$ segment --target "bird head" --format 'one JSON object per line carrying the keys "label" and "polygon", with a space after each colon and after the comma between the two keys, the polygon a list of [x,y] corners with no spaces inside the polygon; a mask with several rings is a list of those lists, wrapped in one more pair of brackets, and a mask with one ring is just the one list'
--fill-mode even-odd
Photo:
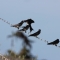
{"label": "bird head", "polygon": [[27,19],[29,20],[33,23],[35,23],[33,19],[29,18],[31,19]]}

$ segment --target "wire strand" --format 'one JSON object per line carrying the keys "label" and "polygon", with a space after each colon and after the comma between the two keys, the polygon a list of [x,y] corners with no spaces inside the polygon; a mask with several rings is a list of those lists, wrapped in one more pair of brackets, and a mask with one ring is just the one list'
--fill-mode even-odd
{"label": "wire strand", "polygon": [[12,25],[12,24],[5,20],[1,18],[0,19],[1,20],[6,23],[10,25]]}
{"label": "wire strand", "polygon": [[[12,25],[12,24],[5,20],[1,18],[0,19],[1,20],[6,23],[10,25]],[[48,41],[46,40],[41,39],[38,37],[36,37],[40,40],[48,43]],[[60,46],[56,46],[59,47],[60,49]]]}

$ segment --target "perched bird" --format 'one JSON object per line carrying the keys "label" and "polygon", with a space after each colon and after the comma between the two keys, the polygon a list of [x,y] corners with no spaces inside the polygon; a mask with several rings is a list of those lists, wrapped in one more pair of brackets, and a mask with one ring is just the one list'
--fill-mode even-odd
{"label": "perched bird", "polygon": [[34,33],[29,35],[28,37],[33,36],[39,38],[37,37],[41,32],[40,28],[38,31]]}
{"label": "perched bird", "polygon": [[13,25],[10,27],[15,27],[19,29],[20,25],[21,27],[22,25],[24,22],[25,21],[21,21],[20,23]]}
{"label": "perched bird", "polygon": [[57,39],[54,41],[46,44],[49,45],[53,45],[58,46],[56,45],[60,42],[59,39]]}
{"label": "perched bird", "polygon": [[25,31],[25,34],[27,29],[28,31],[29,25],[27,25],[22,27],[24,28],[19,30],[20,31]]}
{"label": "perched bird", "polygon": [[23,21],[25,22],[29,25],[35,22],[33,21],[35,20],[29,19]]}
{"label": "perched bird", "polygon": [[26,22],[30,27],[30,33],[33,29],[34,30],[31,25],[31,24],[35,22],[31,19],[28,19],[23,21]]}

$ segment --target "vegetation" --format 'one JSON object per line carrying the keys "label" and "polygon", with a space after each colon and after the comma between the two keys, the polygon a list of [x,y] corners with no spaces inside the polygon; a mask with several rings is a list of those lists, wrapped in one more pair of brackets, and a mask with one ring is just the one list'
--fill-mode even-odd
{"label": "vegetation", "polygon": [[22,47],[21,52],[20,50],[18,54],[17,54],[13,51],[10,49],[8,50],[6,55],[4,56],[10,59],[16,60],[14,59],[21,59],[19,60],[24,59],[24,60],[27,59],[35,59],[35,55],[34,57],[31,53],[32,45],[30,44],[34,42],[33,41],[28,39],[26,36],[27,35],[25,35],[21,32],[18,31],[12,34],[13,35],[8,35],[8,39],[9,38],[15,37],[21,39],[19,40],[23,39],[23,44],[25,45],[22,45],[23,49]]}

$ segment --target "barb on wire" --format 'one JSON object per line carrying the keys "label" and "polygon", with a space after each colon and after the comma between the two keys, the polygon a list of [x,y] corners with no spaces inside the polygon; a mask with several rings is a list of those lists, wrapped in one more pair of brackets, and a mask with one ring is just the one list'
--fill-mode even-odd
{"label": "barb on wire", "polygon": [[[1,20],[10,25],[11,27],[12,25],[12,24],[5,20],[1,18],[0,19]],[[36,38],[40,39],[42,41],[49,43],[47,42],[49,41],[41,39],[38,37],[36,35]],[[60,46],[56,46],[59,47],[60,49]],[[34,33],[33,35],[35,35]],[[29,34],[29,33],[28,32],[28,34]]]}
{"label": "barb on wire", "polygon": [[1,18],[0,19],[1,20],[10,25],[12,25],[12,24],[5,20]]}
{"label": "barb on wire", "polygon": [[[41,39],[38,37],[36,37],[42,41],[49,43],[47,42],[49,41]],[[55,46],[58,47],[60,48],[60,46]]]}

